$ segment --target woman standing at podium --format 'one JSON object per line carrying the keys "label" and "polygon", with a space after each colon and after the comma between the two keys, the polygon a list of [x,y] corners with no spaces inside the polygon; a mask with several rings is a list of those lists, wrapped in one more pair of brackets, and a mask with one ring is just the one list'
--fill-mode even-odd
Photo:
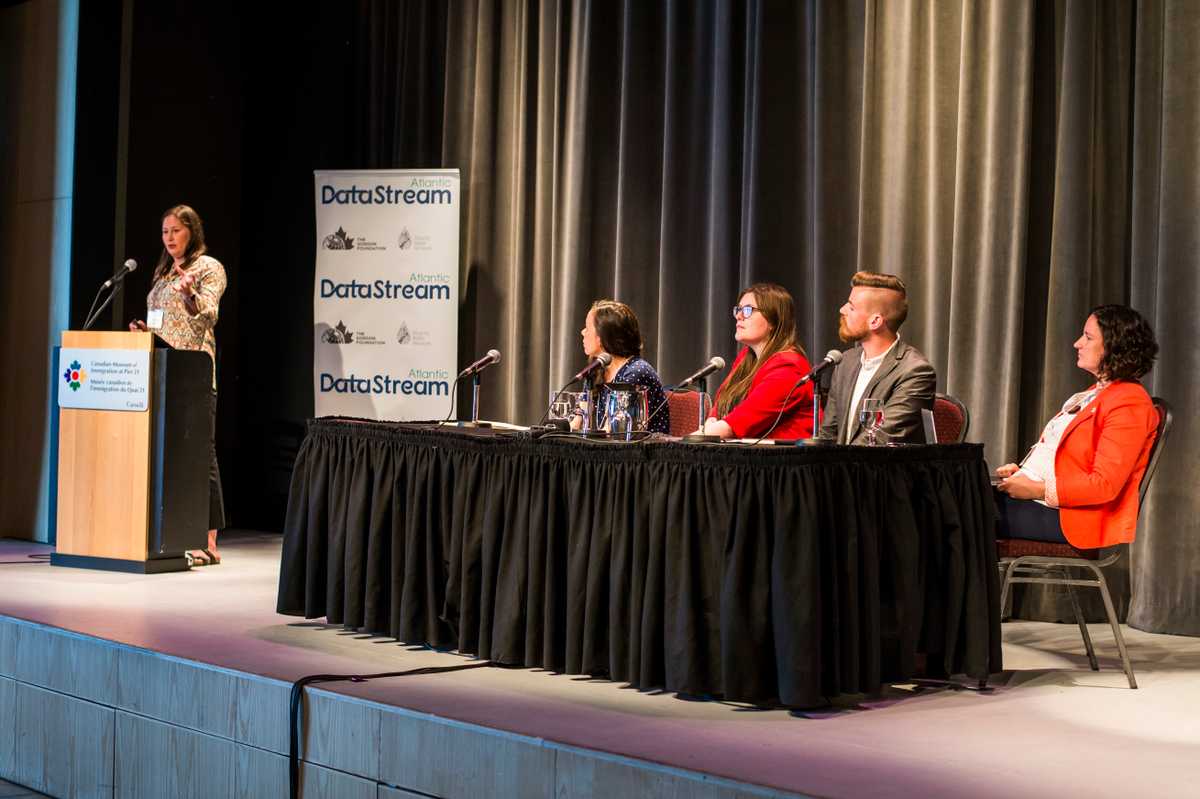
{"label": "woman standing at podium", "polygon": [[222,490],[215,446],[216,393],[214,329],[218,320],[218,305],[228,282],[222,263],[207,255],[202,220],[190,206],[178,205],[167,210],[162,217],[161,231],[163,246],[153,277],[153,284],[147,298],[147,313],[145,321],[138,319],[130,323],[130,331],[152,331],[174,348],[205,351],[213,361],[213,377],[210,398],[210,493],[207,548],[192,552],[194,566],[221,563],[217,545],[217,533],[225,524]]}

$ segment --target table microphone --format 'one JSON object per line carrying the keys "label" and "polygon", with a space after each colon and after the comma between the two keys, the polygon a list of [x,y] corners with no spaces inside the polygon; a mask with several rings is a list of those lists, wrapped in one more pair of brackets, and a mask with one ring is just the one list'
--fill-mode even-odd
{"label": "table microphone", "polygon": [[719,356],[713,356],[706,365],[673,387],[674,390],[679,390],[725,367],[725,360]]}
{"label": "table microphone", "polygon": [[127,259],[113,276],[102,284],[91,304],[83,325],[82,330],[88,330],[112,301],[115,291],[109,294],[104,303],[97,309],[96,304],[106,290],[120,283],[126,276],[137,268],[137,262],[133,259]]}
{"label": "table microphone", "polygon": [[813,380],[828,368],[837,364],[843,359],[843,352],[836,349],[831,349],[827,354],[823,360],[818,364],[805,376],[801,380],[796,387],[803,385]]}
{"label": "table microphone", "polygon": [[605,368],[611,364],[612,360],[612,356],[606,352],[600,352],[592,361],[573,377],[567,385],[582,380],[599,368]]}
{"label": "table microphone", "polygon": [[467,367],[458,375],[458,379],[470,377],[482,371],[492,365],[499,363],[501,359],[501,353],[495,349],[490,349],[487,354]]}

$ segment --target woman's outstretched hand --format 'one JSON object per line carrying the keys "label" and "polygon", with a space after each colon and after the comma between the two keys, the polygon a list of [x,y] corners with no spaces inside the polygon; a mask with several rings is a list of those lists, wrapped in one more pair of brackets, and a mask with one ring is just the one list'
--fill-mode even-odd
{"label": "woman's outstretched hand", "polygon": [[182,293],[185,298],[193,298],[195,294],[195,277],[182,269],[178,265],[174,265],[173,271],[179,278],[178,284],[173,287],[176,291]]}

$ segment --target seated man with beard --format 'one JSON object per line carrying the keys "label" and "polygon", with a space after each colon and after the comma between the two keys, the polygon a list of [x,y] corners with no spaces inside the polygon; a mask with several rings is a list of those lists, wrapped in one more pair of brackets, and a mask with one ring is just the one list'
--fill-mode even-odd
{"label": "seated man with beard", "polygon": [[842,444],[861,444],[867,441],[867,430],[859,421],[859,406],[864,397],[883,400],[884,418],[880,431],[883,442],[925,443],[921,411],[933,408],[936,378],[935,369],[918,350],[899,339],[898,332],[907,315],[906,289],[903,282],[894,275],[858,271],[853,277],[849,300],[840,308],[839,335],[844,342],[857,344],[847,351],[833,373],[831,387],[818,437]]}

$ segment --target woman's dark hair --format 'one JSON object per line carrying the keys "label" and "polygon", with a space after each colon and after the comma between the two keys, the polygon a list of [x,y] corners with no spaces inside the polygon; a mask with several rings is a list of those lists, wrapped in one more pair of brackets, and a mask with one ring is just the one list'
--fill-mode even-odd
{"label": "woman's dark hair", "polygon": [[1096,307],[1090,313],[1096,320],[1101,332],[1104,353],[1099,364],[1099,376],[1110,381],[1137,381],[1153,367],[1159,348],[1150,324],[1136,310],[1124,305],[1108,304]]}
{"label": "woman's dark hair", "polygon": [[[184,269],[188,268],[197,258],[207,252],[202,221],[198,214],[190,207],[185,205],[176,205],[164,211],[160,218],[160,222],[171,216],[175,216],[189,232],[189,242],[184,254]],[[153,278],[156,281],[166,275],[171,270],[174,260],[164,247],[157,262]]]}
{"label": "woman's dark hair", "polygon": [[771,283],[755,283],[738,294],[739,298],[749,293],[754,296],[754,304],[770,326],[771,331],[762,348],[761,358],[757,357],[752,349],[747,350],[746,355],[736,369],[730,375],[717,396],[717,416],[722,418],[744,399],[749,390],[758,367],[776,353],[783,351],[797,351],[804,355],[804,350],[796,339],[794,308],[793,298],[784,287]]}
{"label": "woman's dark hair", "polygon": [[593,314],[595,331],[605,352],[618,357],[632,357],[640,355],[644,346],[637,316],[628,305],[614,300],[596,300],[589,309]]}

